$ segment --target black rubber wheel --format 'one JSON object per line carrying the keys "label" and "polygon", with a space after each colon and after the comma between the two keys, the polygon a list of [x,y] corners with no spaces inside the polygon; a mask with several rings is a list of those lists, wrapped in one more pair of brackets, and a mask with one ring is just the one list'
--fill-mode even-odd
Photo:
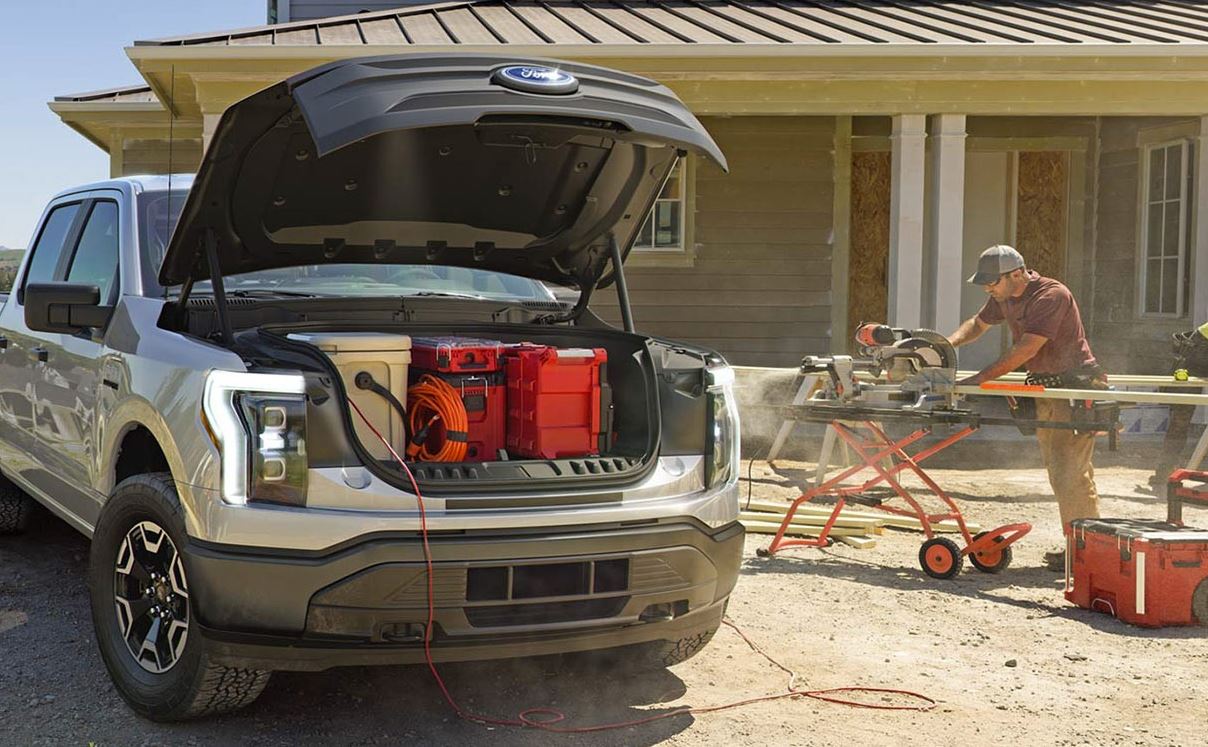
{"label": "black rubber wheel", "polygon": [[1208,626],[1208,577],[1200,582],[1192,596],[1192,612],[1195,617],[1201,626]]}
{"label": "black rubber wheel", "polygon": [[167,473],[134,476],[123,481],[105,504],[93,536],[90,554],[89,588],[93,621],[101,656],[118,692],[138,714],[155,721],[177,721],[229,712],[250,704],[263,691],[271,672],[220,666],[210,660],[198,624],[194,600],[189,595],[188,570],[183,553],[187,540],[181,508],[173,481]]}
{"label": "black rubber wheel", "polygon": [[[969,559],[978,570],[989,574],[997,574],[1009,567],[1012,561],[1012,548],[1008,545],[993,551],[980,553],[969,553]],[[984,531],[973,536],[974,542],[986,535]],[[1002,537],[997,537],[995,542],[1002,543]]]}
{"label": "black rubber wheel", "polygon": [[959,574],[963,565],[963,557],[957,544],[953,541],[945,537],[935,537],[923,543],[919,552],[919,562],[925,573],[934,578],[941,579],[950,579]]}
{"label": "black rubber wheel", "polygon": [[23,532],[26,528],[34,508],[33,500],[19,488],[5,478],[0,477],[0,535],[17,534]]}

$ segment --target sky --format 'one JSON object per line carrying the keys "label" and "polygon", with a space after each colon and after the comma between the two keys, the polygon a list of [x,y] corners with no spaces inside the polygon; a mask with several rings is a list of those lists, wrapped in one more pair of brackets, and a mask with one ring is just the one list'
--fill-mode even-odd
{"label": "sky", "polygon": [[48,199],[61,190],[108,177],[108,154],[59,121],[46,105],[55,96],[144,83],[123,50],[137,39],[148,39],[259,25],[266,22],[266,0],[54,0],[50,1],[0,0],[0,247],[25,248]]}

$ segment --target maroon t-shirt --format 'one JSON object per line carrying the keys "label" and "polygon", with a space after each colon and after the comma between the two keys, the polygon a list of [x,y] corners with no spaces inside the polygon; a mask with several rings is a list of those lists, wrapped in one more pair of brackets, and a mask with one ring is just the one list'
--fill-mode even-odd
{"label": "maroon t-shirt", "polygon": [[1057,280],[1041,277],[1036,271],[1028,271],[1029,281],[1022,296],[1002,302],[989,298],[978,314],[978,318],[985,323],[993,325],[1006,321],[1016,343],[1026,334],[1040,335],[1048,340],[1025,366],[1029,372],[1043,374],[1058,374],[1068,372],[1096,362],[1087,341],[1077,305],[1069,289]]}

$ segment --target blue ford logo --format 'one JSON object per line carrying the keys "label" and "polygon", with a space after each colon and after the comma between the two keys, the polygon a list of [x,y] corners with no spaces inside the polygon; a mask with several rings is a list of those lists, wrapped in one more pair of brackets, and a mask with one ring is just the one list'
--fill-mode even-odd
{"label": "blue ford logo", "polygon": [[578,90],[578,81],[572,74],[553,68],[534,65],[511,65],[497,70],[492,79],[497,83],[516,90],[535,93],[562,94],[572,93]]}

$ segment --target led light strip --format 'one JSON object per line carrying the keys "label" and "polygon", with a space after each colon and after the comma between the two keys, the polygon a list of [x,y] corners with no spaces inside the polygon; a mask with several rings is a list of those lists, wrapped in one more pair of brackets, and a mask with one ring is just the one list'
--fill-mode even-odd
{"label": "led light strip", "polygon": [[243,505],[247,504],[248,435],[235,407],[234,396],[241,393],[300,394],[305,393],[305,378],[300,374],[267,374],[213,370],[207,376],[203,400],[204,415],[210,424],[220,452],[222,493],[223,499],[229,503]]}

